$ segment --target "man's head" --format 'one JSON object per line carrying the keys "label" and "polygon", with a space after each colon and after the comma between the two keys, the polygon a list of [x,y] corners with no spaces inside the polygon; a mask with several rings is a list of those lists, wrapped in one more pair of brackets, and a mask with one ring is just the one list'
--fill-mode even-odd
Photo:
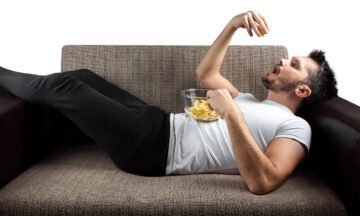
{"label": "man's head", "polygon": [[263,83],[268,90],[275,92],[287,92],[301,101],[300,108],[304,108],[312,104],[320,101],[329,99],[337,95],[337,89],[336,84],[337,84],[334,73],[325,58],[324,52],[319,50],[314,50],[307,56],[299,57],[301,56],[295,56],[289,60],[281,59],[279,63],[275,64],[274,68],[268,72],[262,79]]}

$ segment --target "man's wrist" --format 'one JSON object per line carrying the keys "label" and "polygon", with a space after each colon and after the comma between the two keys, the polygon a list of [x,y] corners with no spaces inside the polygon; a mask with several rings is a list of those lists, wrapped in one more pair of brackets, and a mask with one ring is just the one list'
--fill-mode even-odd
{"label": "man's wrist", "polygon": [[240,114],[241,114],[239,109],[238,108],[235,104],[234,102],[232,105],[227,108],[224,112],[223,116],[225,119],[226,120],[230,118],[232,118],[238,116]]}
{"label": "man's wrist", "polygon": [[232,18],[228,23],[226,27],[227,28],[228,28],[232,31],[236,31],[239,27],[236,26],[234,21],[233,20]]}

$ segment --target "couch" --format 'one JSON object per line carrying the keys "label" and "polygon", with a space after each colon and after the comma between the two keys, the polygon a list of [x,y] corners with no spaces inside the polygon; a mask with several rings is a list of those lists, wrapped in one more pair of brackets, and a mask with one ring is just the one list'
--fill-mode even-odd
{"label": "couch", "polygon": [[[0,97],[0,215],[303,215],[360,215],[359,205],[360,183],[359,175],[360,165],[360,107],[339,97],[321,103],[299,114],[309,121],[313,131],[312,146],[309,155],[284,184],[276,190],[265,195],[255,195],[250,193],[240,175],[205,174],[158,177],[145,177],[133,175],[117,169],[106,154],[88,137],[83,134],[73,123],[51,108],[30,103],[3,92]],[[130,46],[108,45],[67,45],[62,48],[61,71],[65,71],[82,68],[88,68],[106,79],[148,102],[171,112],[183,112],[183,108],[179,95],[181,89],[201,87],[195,75],[195,68],[207,52],[208,46]],[[266,92],[261,83],[261,75],[281,58],[288,58],[287,49],[283,46],[229,46],[221,71],[230,80],[243,92],[250,92],[260,99],[265,99]]]}

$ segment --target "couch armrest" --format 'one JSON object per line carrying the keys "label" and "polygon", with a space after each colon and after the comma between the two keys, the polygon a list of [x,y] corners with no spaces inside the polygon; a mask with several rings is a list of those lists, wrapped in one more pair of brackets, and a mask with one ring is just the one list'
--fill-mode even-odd
{"label": "couch armrest", "polygon": [[307,120],[311,126],[312,130],[312,143],[309,156],[306,165],[319,174],[337,194],[344,203],[348,211],[349,215],[360,215],[360,107],[339,97],[330,100],[322,102],[299,114]]}
{"label": "couch armrest", "polygon": [[0,187],[4,186],[5,184],[22,171],[24,156],[25,122],[25,102],[16,98],[0,97],[0,175]]}
{"label": "couch armrest", "polygon": [[0,188],[2,187],[24,170],[43,157],[52,147],[50,142],[51,132],[49,125],[48,110],[47,108],[39,105],[29,103],[19,98],[6,96],[0,96]]}

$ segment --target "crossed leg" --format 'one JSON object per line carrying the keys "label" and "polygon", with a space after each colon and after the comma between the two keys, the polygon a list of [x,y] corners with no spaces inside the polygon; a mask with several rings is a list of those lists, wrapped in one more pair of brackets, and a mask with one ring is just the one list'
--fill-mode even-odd
{"label": "crossed leg", "polygon": [[66,117],[74,122],[77,127],[85,134],[93,139],[111,158],[116,165],[122,170],[136,174],[150,176],[160,176],[165,174],[166,163],[169,137],[169,114],[154,106],[148,105],[135,97],[117,87],[98,77],[90,71],[86,70],[59,73],[55,73],[48,75],[38,75],[21,73],[0,68],[0,85],[15,96],[34,103],[44,104],[53,108],[61,113]]}

